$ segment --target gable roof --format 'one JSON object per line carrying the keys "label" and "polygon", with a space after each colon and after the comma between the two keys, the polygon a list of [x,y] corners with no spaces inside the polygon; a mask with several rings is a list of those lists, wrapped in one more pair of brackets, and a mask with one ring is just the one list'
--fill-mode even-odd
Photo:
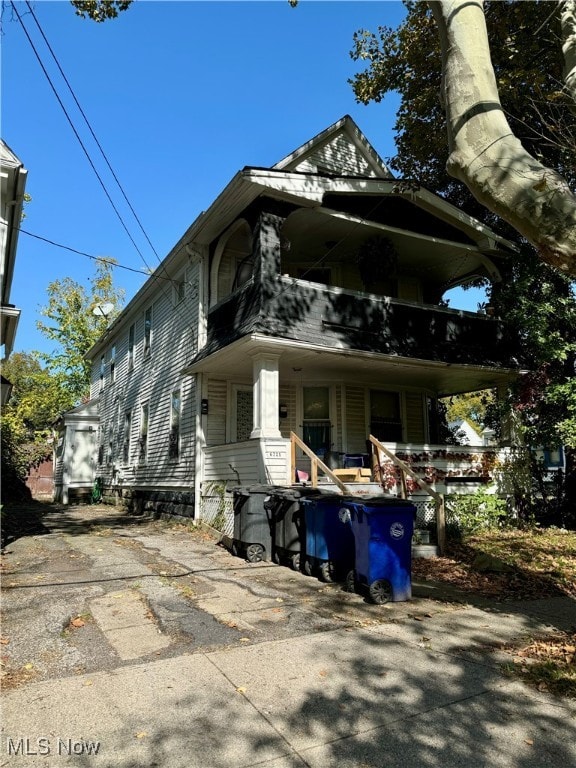
{"label": "gable roof", "polygon": [[318,134],[273,166],[275,170],[324,174],[334,174],[340,176],[353,176],[376,177],[390,179],[394,177],[383,161],[349,115],[345,116]]}

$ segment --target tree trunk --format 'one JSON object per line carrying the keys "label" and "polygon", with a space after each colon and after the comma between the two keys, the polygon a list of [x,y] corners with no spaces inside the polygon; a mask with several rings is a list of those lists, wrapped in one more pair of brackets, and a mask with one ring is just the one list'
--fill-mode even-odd
{"label": "tree trunk", "polygon": [[[566,181],[554,170],[546,167],[525,151],[521,143],[513,134],[501,106],[492,65],[482,0],[431,0],[430,5],[439,28],[443,65],[443,99],[447,117],[449,150],[448,173],[464,182],[479,202],[505,220],[534,245],[543,260],[567,274],[576,275],[576,197],[570,190]],[[574,56],[574,37],[570,47],[570,16],[563,15],[565,45]],[[574,11],[574,0],[568,2]]]}

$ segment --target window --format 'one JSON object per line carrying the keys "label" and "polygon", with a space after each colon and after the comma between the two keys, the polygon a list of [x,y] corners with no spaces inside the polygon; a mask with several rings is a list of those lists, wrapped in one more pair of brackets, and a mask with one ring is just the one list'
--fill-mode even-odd
{"label": "window", "polygon": [[115,382],[115,378],[116,356],[116,345],[112,345],[110,352],[110,382],[113,383]]}
{"label": "window", "polygon": [[400,400],[399,393],[380,390],[370,390],[370,433],[378,439],[384,442],[402,442],[403,438],[403,433],[400,409]]}
{"label": "window", "polygon": [[134,366],[134,355],[135,333],[135,326],[136,325],[132,324],[129,329],[128,340],[128,371],[132,370]]}
{"label": "window", "polygon": [[139,454],[139,458],[142,463],[146,462],[148,451],[148,439],[149,417],[149,403],[145,403],[141,405],[140,417]]}
{"label": "window", "polygon": [[132,411],[126,411],[124,415],[123,436],[122,454],[123,458],[123,463],[128,464],[130,460],[130,451],[131,431]]}
{"label": "window", "polygon": [[114,436],[113,427],[109,424],[108,431],[108,440],[107,447],[106,464],[110,465],[114,462]]}
{"label": "window", "polygon": [[303,392],[303,440],[313,451],[321,456],[331,449],[331,431],[329,399],[329,387],[304,387]]}
{"label": "window", "polygon": [[186,296],[186,282],[185,275],[182,275],[173,282],[173,302],[175,305],[179,304],[183,302]]}
{"label": "window", "polygon": [[152,309],[151,307],[146,310],[144,320],[144,357],[150,356],[151,352],[152,323]]}
{"label": "window", "polygon": [[178,459],[180,451],[180,432],[181,410],[181,394],[180,387],[172,391],[171,395],[170,418],[169,447],[169,459]]}
{"label": "window", "polygon": [[100,388],[101,392],[104,388],[105,382],[105,355],[102,355],[100,359],[100,375],[99,373],[100,381]]}

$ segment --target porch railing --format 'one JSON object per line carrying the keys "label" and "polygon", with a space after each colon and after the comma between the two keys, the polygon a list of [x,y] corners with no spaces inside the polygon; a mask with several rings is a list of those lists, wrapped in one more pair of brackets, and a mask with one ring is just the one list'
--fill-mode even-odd
{"label": "porch railing", "polygon": [[384,488],[384,479],[379,454],[380,450],[400,471],[401,498],[408,498],[406,476],[410,477],[424,492],[433,498],[436,510],[437,543],[441,555],[445,553],[446,539],[446,515],[444,495],[439,493],[417,475],[410,467],[387,448],[371,434],[368,439],[372,447],[372,470],[374,477],[379,479],[380,483]]}
{"label": "porch railing", "polygon": [[312,487],[318,486],[318,471],[319,469],[336,484],[339,489],[344,493],[349,494],[349,490],[344,484],[320,458],[293,432],[290,433],[291,447],[291,476],[295,478],[296,468],[296,447],[300,448],[311,460],[311,474],[310,479]]}

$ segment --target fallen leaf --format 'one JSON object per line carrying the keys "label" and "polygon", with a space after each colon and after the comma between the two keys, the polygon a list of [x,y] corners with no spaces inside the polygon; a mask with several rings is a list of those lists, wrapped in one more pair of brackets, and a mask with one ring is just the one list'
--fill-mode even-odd
{"label": "fallen leaf", "polygon": [[27,663],[24,665],[24,669],[29,670],[30,670],[34,669],[34,665],[31,663]]}
{"label": "fallen leaf", "polygon": [[147,736],[148,735],[146,731],[140,731],[136,733],[135,736],[137,739],[141,739]]}
{"label": "fallen leaf", "polygon": [[240,687],[236,688],[236,691],[240,693],[244,693],[246,690],[246,688],[244,687]]}
{"label": "fallen leaf", "polygon": [[80,617],[76,617],[69,623],[73,626],[78,628],[81,627],[85,626],[85,621]]}
{"label": "fallen leaf", "polygon": [[533,745],[533,743],[534,743],[532,739],[524,739],[525,743],[529,745]]}
{"label": "fallen leaf", "polygon": [[83,686],[91,686],[93,685],[93,681],[89,680],[87,680],[83,682]]}
{"label": "fallen leaf", "polygon": [[10,641],[11,640],[7,637],[1,637],[0,640],[0,644],[4,644],[4,645],[9,643]]}

